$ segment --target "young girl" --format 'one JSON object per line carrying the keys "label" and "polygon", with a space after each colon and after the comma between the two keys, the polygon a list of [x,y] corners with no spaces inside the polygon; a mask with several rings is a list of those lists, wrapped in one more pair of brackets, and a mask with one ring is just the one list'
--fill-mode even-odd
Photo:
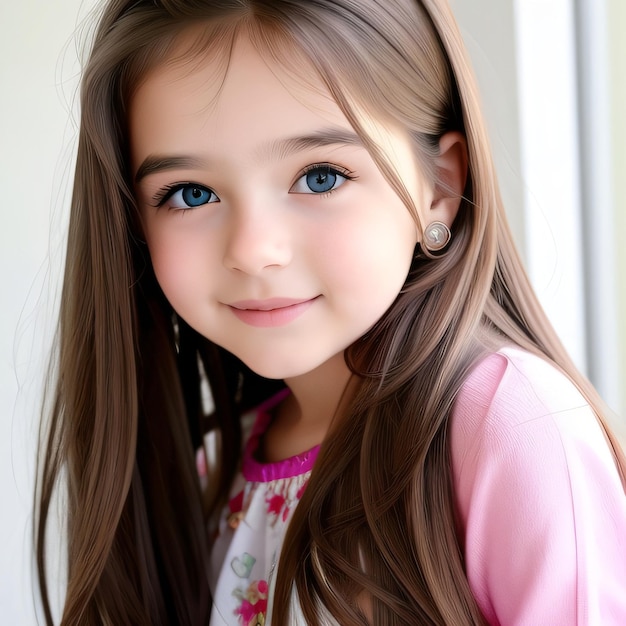
{"label": "young girl", "polygon": [[602,416],[601,401],[569,361],[528,284],[505,220],[470,70],[446,0],[109,0],[100,21],[82,84],[82,116],[60,324],[58,376],[39,488],[38,567],[47,622],[53,622],[46,582],[46,522],[57,482],[66,486],[68,571],[62,624],[399,624],[608,625],[626,623],[626,460]]}

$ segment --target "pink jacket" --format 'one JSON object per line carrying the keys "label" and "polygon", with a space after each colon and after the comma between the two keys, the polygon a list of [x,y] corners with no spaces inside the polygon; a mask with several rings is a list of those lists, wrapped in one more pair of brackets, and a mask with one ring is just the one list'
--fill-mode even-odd
{"label": "pink jacket", "polygon": [[469,583],[481,609],[490,624],[509,626],[601,626],[626,625],[626,496],[603,432],[589,407],[573,385],[561,373],[541,359],[517,349],[507,348],[484,359],[465,383],[457,399],[451,423],[451,451],[460,527]]}

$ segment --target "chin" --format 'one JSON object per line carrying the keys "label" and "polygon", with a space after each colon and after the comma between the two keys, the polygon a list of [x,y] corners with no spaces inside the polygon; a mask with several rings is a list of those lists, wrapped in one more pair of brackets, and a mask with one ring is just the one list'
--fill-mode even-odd
{"label": "chin", "polygon": [[271,355],[267,360],[255,358],[247,358],[237,355],[245,364],[249,368],[258,375],[268,379],[281,380],[298,377],[309,373],[317,368],[318,363],[304,362],[300,360],[296,362],[290,359],[286,360],[282,360],[275,355]]}
{"label": "chin", "polygon": [[279,380],[284,380],[304,375],[311,371],[309,368],[298,368],[286,366],[282,367],[276,363],[272,364],[261,365],[254,363],[249,363],[244,361],[249,368],[258,375],[268,379]]}

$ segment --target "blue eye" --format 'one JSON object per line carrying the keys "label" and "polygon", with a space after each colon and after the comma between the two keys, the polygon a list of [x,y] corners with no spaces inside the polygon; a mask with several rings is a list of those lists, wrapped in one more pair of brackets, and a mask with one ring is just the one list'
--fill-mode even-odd
{"label": "blue eye", "polygon": [[337,175],[329,169],[325,171],[321,169],[310,171],[305,175],[306,184],[312,192],[319,193],[324,193],[329,191],[334,187],[337,180]]}
{"label": "blue eye", "polygon": [[181,197],[184,203],[192,207],[196,207],[209,202],[214,193],[210,190],[202,187],[194,186],[185,186],[180,191]]}
{"label": "blue eye", "polygon": [[338,188],[347,180],[353,179],[346,171],[341,171],[336,168],[329,165],[318,165],[310,166],[300,178],[295,183],[290,190],[291,193],[316,194],[323,194],[331,192]]}
{"label": "blue eye", "polygon": [[170,186],[163,190],[162,197],[157,198],[157,206],[162,206],[169,201],[170,208],[175,209],[186,209],[195,208],[210,203],[219,202],[219,199],[211,189],[197,184],[189,183],[183,183]]}

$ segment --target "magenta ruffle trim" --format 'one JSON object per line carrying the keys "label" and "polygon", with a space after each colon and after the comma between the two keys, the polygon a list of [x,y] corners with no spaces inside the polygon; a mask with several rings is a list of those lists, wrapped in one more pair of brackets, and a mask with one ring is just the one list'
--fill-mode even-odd
{"label": "magenta ruffle trim", "polygon": [[269,482],[275,480],[295,477],[312,470],[319,451],[319,445],[314,447],[307,451],[278,462],[270,463],[261,463],[253,457],[258,447],[260,438],[268,427],[271,420],[271,410],[277,405],[290,393],[290,389],[284,389],[257,408],[257,414],[250,437],[246,445],[243,457],[242,472],[245,479],[250,482]]}

